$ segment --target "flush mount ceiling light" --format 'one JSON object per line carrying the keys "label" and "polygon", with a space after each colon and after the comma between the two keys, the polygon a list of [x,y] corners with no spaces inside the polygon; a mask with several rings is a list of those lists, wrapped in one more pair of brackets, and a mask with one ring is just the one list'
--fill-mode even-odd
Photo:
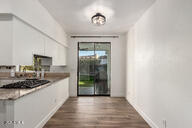
{"label": "flush mount ceiling light", "polygon": [[106,21],[106,20],[105,16],[100,13],[96,13],[91,19],[93,24],[99,25],[97,26],[104,25]]}

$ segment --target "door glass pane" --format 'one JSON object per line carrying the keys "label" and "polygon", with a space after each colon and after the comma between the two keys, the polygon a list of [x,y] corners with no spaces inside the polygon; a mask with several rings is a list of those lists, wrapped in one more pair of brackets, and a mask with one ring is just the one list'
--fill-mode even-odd
{"label": "door glass pane", "polygon": [[109,95],[110,93],[110,84],[111,78],[110,74],[111,68],[111,50],[110,43],[95,43],[95,95]]}
{"label": "door glass pane", "polygon": [[94,95],[94,64],[95,58],[94,43],[79,43],[79,73],[78,90],[79,91],[78,94],[81,95]]}

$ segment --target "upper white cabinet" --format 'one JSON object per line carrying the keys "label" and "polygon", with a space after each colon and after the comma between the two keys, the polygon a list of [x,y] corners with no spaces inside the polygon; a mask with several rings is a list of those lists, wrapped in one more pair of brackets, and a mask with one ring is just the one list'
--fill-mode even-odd
{"label": "upper white cabinet", "polygon": [[55,43],[52,39],[48,38],[46,38],[45,45],[45,56],[49,56],[52,57],[53,65],[59,65],[57,66],[62,65],[66,65],[66,56],[67,58],[66,53],[67,53],[66,50],[67,48],[62,45],[58,43]]}
{"label": "upper white cabinet", "polygon": [[13,16],[11,19],[0,21],[0,35],[1,33],[0,42],[0,65],[32,65],[33,63],[33,56],[34,54],[48,56],[52,57],[53,61],[53,65],[66,65],[66,47],[65,47],[54,40],[50,38],[33,27],[26,23],[16,17]]}
{"label": "upper white cabinet", "polygon": [[12,62],[12,49],[11,51],[12,47],[12,23],[9,19],[9,21],[0,21],[0,64],[3,65],[10,65]]}
{"label": "upper white cabinet", "polygon": [[39,32],[37,31],[33,28],[28,25],[27,25],[21,21],[15,18],[13,20],[13,64],[16,65],[32,65],[33,61],[33,54],[44,55],[44,44],[45,40],[43,35]]}
{"label": "upper white cabinet", "polygon": [[53,63],[51,64],[55,65],[55,61],[57,60],[58,46],[57,47],[58,44],[54,42],[49,38],[47,36],[45,43],[45,56],[48,56],[52,57],[52,61]]}
{"label": "upper white cabinet", "polygon": [[58,61],[56,65],[66,65],[66,49],[63,45],[59,45],[58,48],[58,60],[57,58]]}

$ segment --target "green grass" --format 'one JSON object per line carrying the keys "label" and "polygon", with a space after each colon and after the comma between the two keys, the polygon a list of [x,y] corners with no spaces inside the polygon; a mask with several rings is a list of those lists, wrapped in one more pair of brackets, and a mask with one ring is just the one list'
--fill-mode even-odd
{"label": "green grass", "polygon": [[93,80],[88,80],[90,81],[79,81],[79,86],[82,87],[93,87]]}
{"label": "green grass", "polygon": [[93,76],[85,75],[80,75],[79,86],[80,87],[93,87],[94,81],[94,77]]}

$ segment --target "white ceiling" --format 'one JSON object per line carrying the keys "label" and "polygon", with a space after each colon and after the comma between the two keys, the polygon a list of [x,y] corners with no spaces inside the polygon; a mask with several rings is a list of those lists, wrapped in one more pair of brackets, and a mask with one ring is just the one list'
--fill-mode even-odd
{"label": "white ceiling", "polygon": [[[146,9],[150,7],[155,0],[40,0],[40,1],[44,7],[48,9],[48,10],[53,16],[63,27],[68,34],[75,34],[77,35],[90,34],[100,35],[105,34],[109,35],[112,34],[121,34],[127,32],[127,31],[142,15],[146,10]],[[95,13],[99,12],[106,16],[107,21],[105,25],[101,26],[96,26],[91,23],[91,18]]]}

